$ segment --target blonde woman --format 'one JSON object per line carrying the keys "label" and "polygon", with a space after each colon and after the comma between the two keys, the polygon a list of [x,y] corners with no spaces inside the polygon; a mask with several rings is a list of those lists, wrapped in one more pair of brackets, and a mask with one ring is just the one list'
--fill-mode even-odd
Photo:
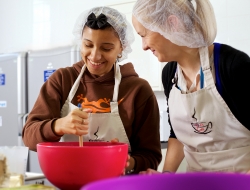
{"label": "blonde woman", "polygon": [[[245,173],[250,170],[250,122],[249,111],[250,100],[249,95],[245,90],[249,84],[250,57],[247,54],[234,48],[224,44],[214,43],[216,35],[216,22],[215,17],[211,3],[207,0],[137,0],[133,9],[133,24],[135,29],[142,39],[142,45],[144,50],[151,50],[154,55],[162,62],[168,62],[162,72],[162,82],[164,87],[168,105],[169,121],[171,129],[163,172],[176,172],[184,156],[187,162],[187,172],[238,172]],[[149,169],[140,173],[158,173],[154,170]]]}

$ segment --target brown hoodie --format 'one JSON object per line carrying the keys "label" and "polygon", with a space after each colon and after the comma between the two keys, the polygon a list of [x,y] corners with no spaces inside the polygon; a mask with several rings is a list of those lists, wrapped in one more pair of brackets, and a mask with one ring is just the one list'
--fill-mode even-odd
{"label": "brown hoodie", "polygon": [[[156,98],[150,86],[147,81],[139,77],[131,63],[120,66],[122,78],[119,88],[118,101],[120,101],[119,106],[119,113],[132,148],[131,156],[135,159],[136,163],[135,173],[145,170],[149,168],[156,169],[162,158],[161,152],[159,128],[159,110]],[[24,144],[34,151],[36,151],[36,146],[38,143],[47,141],[54,142],[59,141],[61,137],[56,135],[52,130],[52,125],[55,120],[59,118],[61,109],[64,104],[73,85],[79,74],[84,63],[81,61],[71,67],[61,68],[55,71],[43,85],[33,108],[29,114],[27,121],[23,129],[22,135]],[[109,105],[101,103],[104,99],[112,101],[114,85],[114,68],[108,73],[100,77],[93,75],[86,69],[83,75],[81,82],[72,102],[76,106],[79,102],[79,97],[83,97],[85,101],[92,102],[96,112],[109,112]]]}

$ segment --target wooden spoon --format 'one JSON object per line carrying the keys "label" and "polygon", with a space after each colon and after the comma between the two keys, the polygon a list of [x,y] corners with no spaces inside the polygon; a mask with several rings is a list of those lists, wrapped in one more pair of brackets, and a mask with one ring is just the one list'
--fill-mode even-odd
{"label": "wooden spoon", "polygon": [[83,139],[81,135],[79,137],[79,146],[82,147],[83,147]]}
{"label": "wooden spoon", "polygon": [[[83,139],[81,134],[79,137],[79,146],[82,147],[83,147]],[[82,111],[82,109],[81,104],[78,104],[79,110]],[[83,119],[83,121],[84,121],[84,120]]]}

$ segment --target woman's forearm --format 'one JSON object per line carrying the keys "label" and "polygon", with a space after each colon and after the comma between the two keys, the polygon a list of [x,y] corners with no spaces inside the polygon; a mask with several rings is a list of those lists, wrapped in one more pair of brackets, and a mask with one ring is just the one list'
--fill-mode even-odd
{"label": "woman's forearm", "polygon": [[164,164],[163,171],[165,171],[176,172],[178,168],[184,157],[183,146],[183,144],[181,142],[174,138],[169,138],[168,143],[166,155]]}

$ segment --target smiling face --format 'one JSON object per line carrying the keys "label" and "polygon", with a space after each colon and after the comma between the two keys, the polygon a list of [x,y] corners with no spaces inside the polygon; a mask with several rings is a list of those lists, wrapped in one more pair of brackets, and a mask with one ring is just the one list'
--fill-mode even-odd
{"label": "smiling face", "polygon": [[85,26],[82,37],[82,43],[81,54],[82,58],[86,65],[90,73],[99,76],[101,76],[109,72],[112,68],[118,56],[122,51],[122,47],[119,39],[113,28],[111,27],[106,28],[102,30],[101,29],[95,30]]}
{"label": "smiling face", "polygon": [[178,47],[174,44],[168,40],[160,34],[156,32],[151,31],[147,29],[134,17],[132,17],[132,22],[135,29],[137,33],[141,36],[142,40],[142,46],[143,50],[151,50],[156,57],[157,57],[160,62],[164,62],[175,61],[178,53]]}

